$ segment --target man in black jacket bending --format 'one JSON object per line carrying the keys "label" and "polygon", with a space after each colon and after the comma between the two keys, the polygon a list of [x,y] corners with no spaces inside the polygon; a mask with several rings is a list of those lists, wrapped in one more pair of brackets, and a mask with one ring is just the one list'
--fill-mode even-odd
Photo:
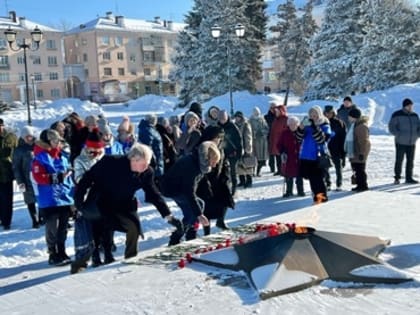
{"label": "man in black jacket bending", "polygon": [[84,197],[88,189],[94,185],[97,192],[97,206],[104,220],[104,227],[107,231],[109,235],[103,242],[106,260],[113,260],[111,249],[112,240],[111,236],[113,230],[121,231],[126,233],[126,241],[125,258],[133,257],[137,255],[137,244],[139,235],[143,236],[137,211],[137,201],[135,197],[135,192],[140,189],[144,190],[149,202],[155,206],[163,218],[167,219],[169,224],[173,225],[179,230],[183,230],[182,223],[177,219],[172,216],[170,211],[161,194],[154,183],[154,174],[152,169],[149,165],[153,154],[152,150],[147,145],[136,143],[131,148],[126,156],[105,156],[86,172],[80,181],[76,189],[75,196],[75,204],[76,208],[80,209],[83,203]]}

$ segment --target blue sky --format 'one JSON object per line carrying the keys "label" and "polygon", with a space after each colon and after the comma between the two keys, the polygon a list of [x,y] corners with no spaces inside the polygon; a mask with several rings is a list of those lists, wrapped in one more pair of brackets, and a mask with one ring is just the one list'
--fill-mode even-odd
{"label": "blue sky", "polygon": [[193,0],[0,0],[0,16],[8,16],[8,11],[16,11],[18,16],[23,16],[32,21],[49,26],[58,26],[63,21],[72,26],[76,26],[94,19],[98,16],[105,16],[106,11],[111,11],[115,14],[122,15],[128,18],[136,18],[150,20],[159,15],[161,19],[172,20],[176,22],[182,22],[185,14],[192,8]]}

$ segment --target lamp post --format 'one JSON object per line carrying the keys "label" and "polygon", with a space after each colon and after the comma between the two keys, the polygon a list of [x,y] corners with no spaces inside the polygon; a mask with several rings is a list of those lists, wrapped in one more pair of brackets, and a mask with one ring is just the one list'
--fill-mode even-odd
{"label": "lamp post", "polygon": [[35,84],[34,82],[35,78],[34,74],[31,74],[30,77],[32,84],[33,97],[34,107],[35,111],[37,109],[36,102],[36,95]]}
{"label": "lamp post", "polygon": [[[233,95],[232,92],[232,87],[231,66],[231,62],[230,43],[226,44],[227,62],[228,84],[229,91],[230,113],[232,117],[234,113]],[[220,37],[222,33],[222,28],[217,25],[216,25],[211,28],[211,33],[212,37],[216,39]],[[237,24],[235,27],[235,35],[239,38],[243,37],[245,33],[245,28],[242,24]],[[229,36],[228,39],[229,41]]]}
{"label": "lamp post", "polygon": [[14,51],[18,51],[23,49],[24,59],[25,80],[25,84],[26,90],[25,92],[27,108],[28,120],[28,125],[32,124],[30,108],[29,95],[29,86],[26,49],[29,49],[35,51],[39,49],[39,45],[43,34],[41,30],[37,27],[30,33],[32,41],[35,45],[31,45],[26,43],[25,38],[22,39],[22,43],[16,43],[16,48],[13,47],[13,43],[17,41],[16,40],[17,31],[13,30],[9,27],[4,33],[9,44],[10,49]]}

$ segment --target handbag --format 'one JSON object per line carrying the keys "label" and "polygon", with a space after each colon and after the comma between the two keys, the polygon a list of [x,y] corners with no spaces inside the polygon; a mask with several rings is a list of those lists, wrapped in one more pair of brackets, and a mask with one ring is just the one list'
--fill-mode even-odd
{"label": "handbag", "polygon": [[88,220],[97,220],[101,218],[101,214],[97,206],[98,195],[94,185],[90,190],[89,190],[87,195],[79,210],[82,214],[83,217]]}
{"label": "handbag", "polygon": [[244,168],[253,168],[257,166],[257,160],[255,156],[247,154],[244,154],[241,159],[241,163]]}
{"label": "handbag", "polygon": [[319,157],[318,158],[318,163],[319,167],[323,169],[327,169],[331,167],[332,167],[332,163],[330,155],[327,153],[321,153]]}

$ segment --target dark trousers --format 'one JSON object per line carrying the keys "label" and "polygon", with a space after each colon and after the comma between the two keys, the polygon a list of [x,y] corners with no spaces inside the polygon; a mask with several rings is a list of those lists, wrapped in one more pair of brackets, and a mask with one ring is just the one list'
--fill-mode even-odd
{"label": "dark trousers", "polygon": [[231,185],[232,185],[231,191],[232,195],[234,195],[236,191],[237,183],[237,168],[238,158],[236,157],[229,157],[228,159],[230,166]]}
{"label": "dark trousers", "polygon": [[406,158],[406,162],[405,175],[406,181],[409,180],[413,179],[413,172],[415,152],[415,145],[406,145],[396,144],[396,158],[394,168],[395,179],[401,179],[402,165],[404,159],[404,155]]}
{"label": "dark trousers", "polygon": [[276,172],[276,168],[278,165],[276,161],[276,156],[270,154],[269,157],[269,162],[270,172]]}
{"label": "dark trousers", "polygon": [[54,253],[59,246],[64,246],[67,236],[67,227],[69,219],[70,210],[70,206],[58,206],[45,208],[40,209],[45,222],[45,236],[47,245],[50,253]]}
{"label": "dark trousers", "polygon": [[[337,187],[341,187],[343,178],[342,175],[342,168],[343,170],[342,163],[343,159],[339,157],[333,156],[335,157],[331,157],[335,170],[336,174],[336,185]],[[325,178],[326,184],[327,186],[331,186],[331,177],[329,171],[329,169],[328,168],[325,172]]]}
{"label": "dark trousers", "polygon": [[12,218],[13,210],[13,181],[12,181],[4,183],[0,183],[0,216],[1,224],[5,227],[10,227]]}
{"label": "dark trousers", "polygon": [[317,201],[317,195],[321,193],[327,198],[327,191],[324,179],[324,170],[319,167],[319,163],[315,160],[300,160],[300,175],[304,178],[309,180],[311,190],[313,195],[314,201]]}
{"label": "dark trousers", "polygon": [[[122,214],[116,214],[115,217],[117,218],[119,227],[126,233],[125,252],[123,257],[128,258],[136,256],[138,252],[138,241],[140,233],[139,229],[139,225],[134,220],[129,217]],[[106,250],[108,249],[103,248]],[[137,214],[132,215],[138,215]]]}
{"label": "dark trousers", "polygon": [[355,176],[356,182],[356,188],[361,189],[366,189],[368,188],[367,179],[367,175],[365,170],[366,168],[366,163],[351,163],[351,166]]}

